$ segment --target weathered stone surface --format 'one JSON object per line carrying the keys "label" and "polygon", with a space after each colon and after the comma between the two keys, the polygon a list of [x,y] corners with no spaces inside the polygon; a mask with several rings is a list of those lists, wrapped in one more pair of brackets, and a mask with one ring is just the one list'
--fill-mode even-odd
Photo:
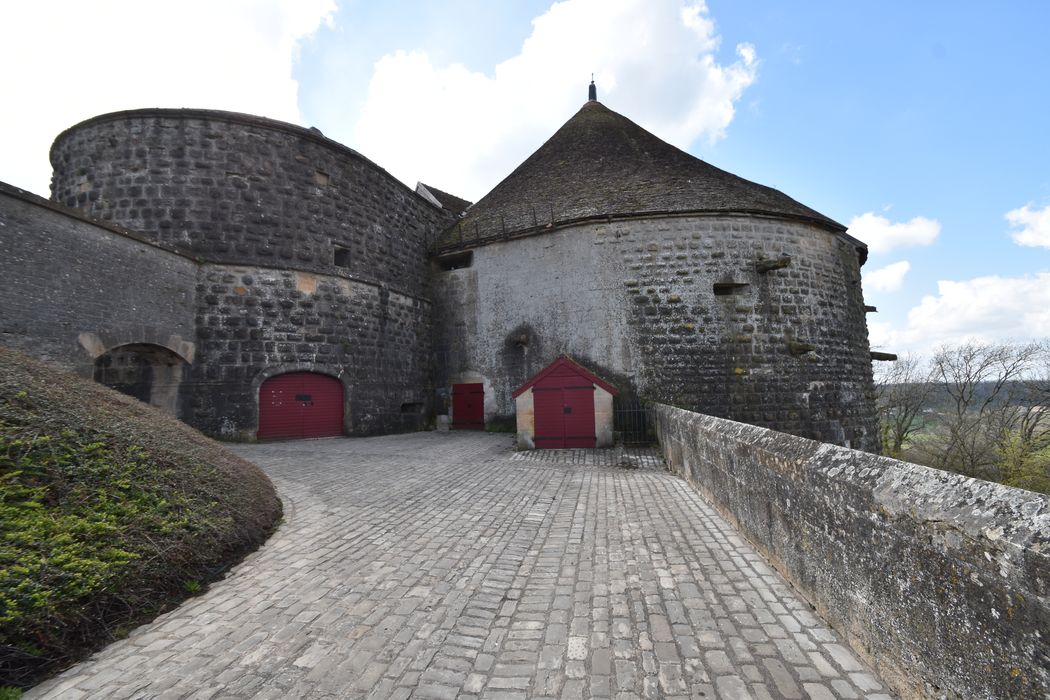
{"label": "weathered stone surface", "polygon": [[[427,244],[448,221],[447,215],[360,154],[312,130],[259,117],[211,110],[146,109],[102,115],[71,127],[57,137],[51,151],[54,200],[215,263],[244,264],[319,272],[387,285],[404,293],[419,294],[425,279]],[[336,248],[347,251],[337,266]]]}
{"label": "weathered stone surface", "polygon": [[[1046,697],[1050,688],[1050,497],[669,407],[655,407],[658,434],[670,468],[694,484],[810,600],[890,682],[907,695],[960,698],[991,697]],[[834,658],[840,651],[825,645]]]}
{"label": "weathered stone surface", "polygon": [[[170,319],[170,308],[153,314],[151,324],[179,327],[167,334],[190,346],[179,357],[193,365],[176,401],[188,421],[212,434],[251,439],[256,427],[258,385],[268,376],[298,369],[330,374],[344,381],[349,432],[370,433],[420,427],[426,413],[447,415],[451,383],[483,383],[486,418],[513,421],[511,390],[563,352],[571,355],[625,392],[860,449],[877,450],[870,366],[858,276],[863,247],[829,220],[774,191],[734,178],[663,143],[659,151],[682,167],[703,170],[706,184],[690,194],[599,170],[617,218],[597,218],[453,253],[457,264],[430,264],[428,250],[452,216],[407,188],[358,153],[311,130],[250,115],[204,110],[147,109],[96,116],[61,133],[52,148],[53,200],[129,230],[164,249],[190,255],[200,266],[193,283],[157,281],[176,298],[195,298],[194,323]],[[65,292],[105,309],[117,281],[73,270]],[[649,162],[655,155],[637,145],[660,140],[601,107],[598,112],[626,129],[625,153]],[[140,261],[117,259],[108,276],[147,280],[161,258],[145,248]],[[654,200],[629,198],[615,188],[629,185],[658,198],[667,196],[688,210],[645,213]],[[107,351],[110,340],[101,330],[80,327],[75,335],[86,352]],[[150,344],[160,333],[150,329],[111,342]],[[749,198],[734,199],[728,181],[745,187]],[[119,301],[108,308],[115,319],[124,313]],[[34,331],[16,330],[29,346]],[[103,239],[121,234],[100,225]]]}
{"label": "weathered stone surface", "polygon": [[[475,248],[472,267],[434,273],[436,386],[444,386],[468,375],[486,383],[486,417],[511,415],[515,408],[509,393],[561,353],[569,354],[625,392],[833,443],[877,451],[870,359],[856,247],[834,234],[814,225],[750,216],[697,216],[693,215],[583,224]],[[756,262],[790,255],[791,266],[760,273]]]}
{"label": "weathered stone surface", "polygon": [[188,362],[194,360],[196,263],[187,256],[140,241],[132,234],[95,224],[74,212],[0,182],[0,275],[3,291],[0,301],[0,343],[89,377],[93,375],[95,358],[116,346],[129,343],[147,343],[167,348]]}
{"label": "weathered stone surface", "polygon": [[401,294],[384,287],[335,276],[265,268],[205,264],[200,269],[196,288],[201,302],[196,310],[200,357],[194,368],[193,423],[207,432],[230,437],[252,437],[257,420],[259,386],[270,377],[293,371],[319,372],[340,378],[347,398],[347,429],[350,434],[369,434],[420,429],[426,416],[419,410],[405,411],[401,407],[426,405],[430,305],[427,300]]}
{"label": "weathered stone surface", "polygon": [[[417,407],[426,406],[430,339],[430,301],[372,281],[292,269],[202,263],[164,244],[142,240],[135,233],[87,219],[80,213],[8,186],[0,188],[0,273],[5,281],[0,316],[0,342],[96,379],[165,409],[207,433],[230,438],[252,438],[257,425],[259,387],[266,378],[290,371],[313,371],[335,376],[345,384],[347,433],[364,434],[420,429],[427,416]],[[155,346],[171,354],[171,363],[159,361],[150,369],[141,364]]]}
{"label": "weathered stone surface", "polygon": [[[166,346],[186,364],[162,399],[193,425],[213,435],[251,439],[257,426],[259,385],[268,377],[291,371],[321,372],[337,377],[344,383],[346,430],[358,434],[418,429],[425,420],[429,397],[430,305],[423,286],[429,269],[427,246],[449,217],[362,156],[310,130],[247,115],[199,110],[144,110],[99,116],[60,134],[52,150],[54,199],[77,209],[73,211],[5,187],[2,212],[11,223],[5,237],[0,272],[8,272],[0,340],[89,374],[97,357],[117,346]],[[145,353],[102,368],[112,384],[146,400],[151,369],[140,371]]]}

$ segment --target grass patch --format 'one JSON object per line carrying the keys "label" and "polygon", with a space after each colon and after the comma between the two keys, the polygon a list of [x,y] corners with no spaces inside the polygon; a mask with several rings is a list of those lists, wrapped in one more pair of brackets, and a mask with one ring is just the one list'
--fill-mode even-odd
{"label": "grass patch", "polygon": [[268,479],[258,469],[187,426],[135,400],[84,379],[51,368],[0,347],[0,685],[26,688],[197,592],[265,540],[280,519],[281,505]]}
{"label": "grass patch", "polygon": [[492,433],[517,433],[517,427],[516,416],[494,416],[485,421],[485,431]]}

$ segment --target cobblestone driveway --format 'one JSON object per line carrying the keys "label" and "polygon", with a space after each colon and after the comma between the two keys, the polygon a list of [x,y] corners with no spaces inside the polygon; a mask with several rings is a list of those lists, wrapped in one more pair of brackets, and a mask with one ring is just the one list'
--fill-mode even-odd
{"label": "cobblestone driveway", "polygon": [[342,439],[237,447],[238,452],[267,469],[285,501],[286,522],[265,546],[207,592],[28,694],[28,698],[381,698],[670,697],[693,698],[889,698],[880,682],[727,524],[682,481],[666,473],[512,458],[510,437],[482,434],[420,433],[367,439]]}

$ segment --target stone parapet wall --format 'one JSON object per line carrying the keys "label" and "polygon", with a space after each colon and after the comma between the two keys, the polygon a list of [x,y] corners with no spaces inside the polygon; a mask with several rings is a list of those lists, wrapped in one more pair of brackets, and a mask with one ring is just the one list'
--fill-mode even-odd
{"label": "stone parapet wall", "polygon": [[197,279],[198,307],[197,323],[198,357],[192,374],[195,393],[192,423],[206,432],[230,438],[252,439],[258,422],[258,388],[265,379],[289,371],[319,372],[340,378],[347,393],[347,431],[358,435],[417,430],[424,426],[429,349],[430,302],[380,286],[314,273],[248,266],[202,265]]}
{"label": "stone parapet wall", "polygon": [[85,219],[77,213],[0,182],[0,343],[91,378],[96,357],[118,345],[142,343],[167,347],[188,362],[193,360],[197,264],[186,256],[139,240],[132,234]]}
{"label": "stone parapet wall", "polygon": [[450,218],[368,159],[312,130],[250,115],[206,110],[148,109],[102,115],[76,125],[57,136],[51,151],[53,200],[177,248],[206,262],[255,265],[304,270],[394,286],[416,295],[421,292],[426,270],[426,248]]}
{"label": "stone parapet wall", "polygon": [[904,697],[991,698],[1043,698],[1050,692],[1050,497],[666,406],[654,406],[655,427],[670,469],[688,480],[740,530],[880,672]]}

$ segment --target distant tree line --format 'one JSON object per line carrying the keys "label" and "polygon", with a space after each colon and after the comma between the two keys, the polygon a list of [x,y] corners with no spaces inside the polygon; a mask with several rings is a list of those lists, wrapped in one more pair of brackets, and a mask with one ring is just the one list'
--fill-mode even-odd
{"label": "distant tree line", "polygon": [[879,363],[875,374],[883,453],[895,458],[1044,493],[1050,493],[1050,339],[1037,342],[997,344],[971,342],[941,348],[931,357],[906,356],[893,363]]}

